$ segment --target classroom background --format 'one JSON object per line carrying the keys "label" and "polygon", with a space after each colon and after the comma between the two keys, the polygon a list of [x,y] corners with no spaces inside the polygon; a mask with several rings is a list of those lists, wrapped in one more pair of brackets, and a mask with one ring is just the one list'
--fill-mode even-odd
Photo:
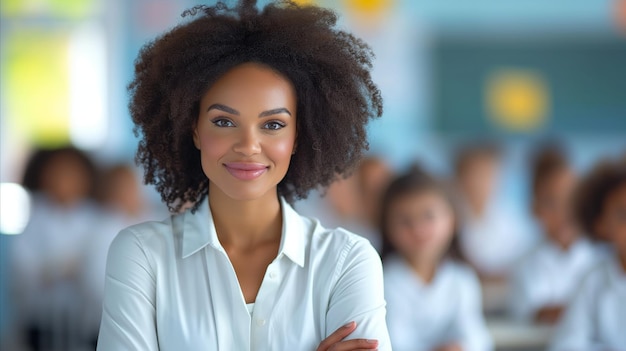
{"label": "classroom background", "polygon": [[[602,159],[619,157],[626,152],[626,0],[471,0],[302,0],[294,2],[331,7],[340,14],[340,25],[370,43],[376,56],[373,77],[384,97],[384,116],[369,125],[370,157],[383,162],[386,175],[398,174],[416,162],[443,179],[453,177],[455,155],[468,145],[485,144],[496,145],[500,153],[499,173],[492,200],[526,237],[529,248],[542,238],[530,210],[529,157],[537,143],[556,142],[566,150],[574,169],[582,174]],[[4,0],[0,1],[0,342],[0,347],[26,347],[16,336],[20,318],[16,301],[16,274],[21,270],[12,263],[13,244],[29,222],[29,209],[36,198],[20,185],[27,162],[35,150],[73,146],[85,152],[100,172],[131,171],[130,187],[136,187],[134,203],[141,207],[140,214],[119,220],[111,228],[140,219],[162,219],[168,212],[153,189],[140,184],[142,171],[132,163],[137,144],[128,110],[127,85],[132,77],[134,59],[143,44],[181,21],[181,12],[201,2],[185,0]],[[544,325],[523,325],[514,321],[503,310],[506,286],[483,286],[483,303],[489,328],[497,350],[542,350],[549,341],[553,327]],[[330,225],[343,225],[377,241],[375,230],[355,216],[357,201],[349,202],[344,189],[322,200],[317,193],[296,206],[304,213],[325,218]],[[82,349],[84,343],[67,341],[84,332],[61,326],[60,331],[45,342],[57,345],[59,349]],[[101,208],[106,201],[99,197],[94,205],[100,218],[111,212]],[[106,255],[107,239],[95,249],[94,257]],[[323,213],[333,199],[344,199],[332,204],[341,208],[332,214]],[[72,316],[62,314],[59,324],[72,323]],[[67,296],[58,298],[59,304],[67,303]]]}

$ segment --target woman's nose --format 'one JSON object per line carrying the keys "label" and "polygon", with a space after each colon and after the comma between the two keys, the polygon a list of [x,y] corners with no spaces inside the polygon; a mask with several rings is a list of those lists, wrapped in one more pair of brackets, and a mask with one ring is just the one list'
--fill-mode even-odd
{"label": "woman's nose", "polygon": [[247,129],[242,129],[239,134],[237,142],[234,145],[233,150],[238,153],[242,154],[246,156],[251,156],[260,153],[261,149],[259,137],[255,130]]}

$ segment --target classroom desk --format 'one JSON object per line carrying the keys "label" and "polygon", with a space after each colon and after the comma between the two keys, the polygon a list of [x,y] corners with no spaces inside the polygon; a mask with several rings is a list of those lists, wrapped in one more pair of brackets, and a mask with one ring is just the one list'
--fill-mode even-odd
{"label": "classroom desk", "polygon": [[487,319],[487,325],[493,339],[496,350],[501,351],[543,351],[549,343],[554,332],[554,327],[547,325],[535,325],[516,322],[502,317],[491,317]]}

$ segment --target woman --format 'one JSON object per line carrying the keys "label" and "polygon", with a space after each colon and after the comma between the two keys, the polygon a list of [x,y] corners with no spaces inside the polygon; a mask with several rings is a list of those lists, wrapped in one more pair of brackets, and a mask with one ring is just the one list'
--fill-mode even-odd
{"label": "woman", "polygon": [[185,13],[198,17],[179,26],[144,47],[136,63],[130,110],[141,139],[137,159],[145,168],[145,182],[154,184],[172,211],[178,213],[163,221],[143,223],[120,232],[109,249],[99,350],[327,350],[390,349],[386,326],[381,263],[375,251],[367,241],[342,229],[327,230],[317,221],[299,216],[289,204],[295,199],[305,197],[310,189],[327,185],[353,168],[367,147],[365,123],[383,112],[380,92],[370,79],[371,53],[365,43],[335,28],[336,16],[328,10],[286,3],[270,4],[259,13],[253,1],[244,1],[233,10],[220,3],[213,7],[199,6]]}

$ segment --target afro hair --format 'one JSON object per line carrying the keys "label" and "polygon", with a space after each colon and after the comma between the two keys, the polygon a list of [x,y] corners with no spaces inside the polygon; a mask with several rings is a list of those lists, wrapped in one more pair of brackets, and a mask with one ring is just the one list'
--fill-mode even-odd
{"label": "afro hair", "polygon": [[259,11],[255,1],[241,1],[236,7],[229,7],[220,2],[213,6],[196,6],[184,12],[183,17],[190,18],[144,46],[136,59],[134,80],[128,85],[131,97],[129,106],[135,133],[140,139],[136,160],[145,170],[145,183],[154,185],[171,211],[179,211],[186,204],[192,204],[194,209],[207,194],[209,181],[202,170],[199,152],[193,144],[192,132],[199,113],[199,101],[215,81],[232,68],[243,63],[254,62],[268,66],[288,79],[295,87],[297,98],[297,152],[292,158],[287,174],[278,185],[278,193],[289,201],[306,197],[311,189],[327,186],[338,177],[351,172],[368,147],[365,127],[368,121],[382,115],[381,93],[371,79],[373,53],[365,43],[351,34],[336,28],[337,16],[333,11],[313,6],[301,6],[289,1],[272,2]]}

